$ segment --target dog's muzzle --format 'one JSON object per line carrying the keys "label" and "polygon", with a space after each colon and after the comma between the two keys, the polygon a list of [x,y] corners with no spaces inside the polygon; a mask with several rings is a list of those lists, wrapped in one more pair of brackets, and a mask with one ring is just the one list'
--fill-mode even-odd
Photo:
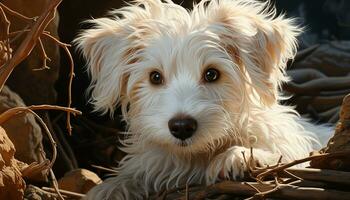
{"label": "dog's muzzle", "polygon": [[173,136],[181,140],[185,140],[193,135],[197,129],[197,121],[193,118],[189,116],[185,115],[178,115],[169,120],[168,125],[170,131]]}

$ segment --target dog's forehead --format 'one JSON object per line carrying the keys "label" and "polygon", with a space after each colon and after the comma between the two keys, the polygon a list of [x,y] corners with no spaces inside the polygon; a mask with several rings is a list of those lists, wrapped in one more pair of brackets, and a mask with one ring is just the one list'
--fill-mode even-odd
{"label": "dog's forehead", "polygon": [[218,37],[208,33],[203,30],[196,30],[194,31],[190,31],[181,35],[172,35],[166,34],[153,38],[145,49],[144,57],[156,65],[150,67],[158,67],[168,75],[175,75],[185,73],[200,74],[205,67],[216,62],[221,58],[227,56],[224,49],[220,46]]}

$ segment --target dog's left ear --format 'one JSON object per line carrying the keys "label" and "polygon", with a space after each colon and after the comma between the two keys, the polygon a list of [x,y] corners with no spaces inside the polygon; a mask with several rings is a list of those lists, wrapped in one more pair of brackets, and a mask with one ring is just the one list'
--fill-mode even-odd
{"label": "dog's left ear", "polygon": [[259,1],[233,0],[214,0],[206,5],[198,5],[197,9],[205,11],[208,22],[209,29],[218,34],[224,47],[241,69],[246,77],[247,83],[247,88],[251,90],[251,95],[258,99],[262,103],[267,106],[275,104],[278,99],[279,88],[281,84],[289,79],[285,75],[285,69],[288,60],[294,57],[297,47],[297,42],[296,38],[302,30],[294,24],[294,19],[287,19],[282,16],[275,17],[275,9],[270,7],[268,2],[264,3]]}

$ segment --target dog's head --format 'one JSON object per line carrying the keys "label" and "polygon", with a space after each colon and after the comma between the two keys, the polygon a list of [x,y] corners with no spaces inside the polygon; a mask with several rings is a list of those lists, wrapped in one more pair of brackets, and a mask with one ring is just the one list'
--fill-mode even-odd
{"label": "dog's head", "polygon": [[93,19],[94,28],[85,31],[75,40],[88,62],[88,68],[92,78],[91,91],[91,101],[97,111],[113,113],[116,106],[120,105],[131,132],[129,143],[147,145],[156,145],[174,150],[195,152],[213,150],[224,140],[239,140],[238,132],[249,115],[250,109],[265,109],[277,103],[278,97],[278,89],[281,83],[287,80],[284,73],[287,60],[294,56],[296,49],[296,36],[301,30],[293,25],[293,21],[282,16],[275,16],[275,10],[265,3],[253,0],[222,0],[202,1],[189,12],[183,8],[169,1],[163,2],[159,0],[137,0],[136,4],[114,11],[111,18]]}

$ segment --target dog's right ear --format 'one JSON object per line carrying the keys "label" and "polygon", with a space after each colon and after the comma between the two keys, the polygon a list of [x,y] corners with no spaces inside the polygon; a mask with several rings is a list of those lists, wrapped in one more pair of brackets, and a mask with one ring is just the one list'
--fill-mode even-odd
{"label": "dog's right ear", "polygon": [[88,95],[91,95],[89,102],[94,106],[94,111],[98,111],[104,114],[108,112],[113,115],[114,110],[122,98],[125,85],[127,81],[126,67],[128,64],[130,57],[126,55],[132,51],[131,42],[128,38],[130,35],[117,20],[106,18],[100,18],[87,21],[87,23],[92,24],[92,28],[82,31],[78,37],[74,41],[74,42],[83,55],[87,62],[87,70],[91,78],[91,83],[88,91]]}
{"label": "dog's right ear", "polygon": [[90,103],[92,103],[95,111],[99,111],[104,114],[108,112],[112,115],[116,107],[120,103],[125,114],[126,109],[128,102],[126,91],[127,84],[130,71],[140,58],[140,54],[144,48],[143,39],[151,35],[155,31],[151,26],[147,26],[146,20],[152,21],[152,19],[161,18],[165,7],[160,0],[135,0],[134,3],[122,8],[111,12],[111,18],[99,18],[86,21],[87,23],[92,25],[92,28],[82,31],[74,41],[74,42],[87,60],[87,68],[92,80],[89,89],[89,96],[91,93]]}

